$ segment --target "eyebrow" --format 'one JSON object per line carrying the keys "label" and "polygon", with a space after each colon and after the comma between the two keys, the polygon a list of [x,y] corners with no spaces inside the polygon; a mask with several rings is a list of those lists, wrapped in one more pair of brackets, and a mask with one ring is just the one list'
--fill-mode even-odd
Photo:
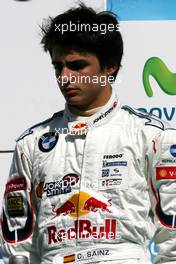
{"label": "eyebrow", "polygon": [[[68,65],[74,63],[83,63],[87,64],[91,63],[84,59],[77,59],[79,60],[76,59],[71,61],[66,61],[66,65],[67,63]],[[52,63],[53,65],[62,64],[62,62],[53,60]]]}

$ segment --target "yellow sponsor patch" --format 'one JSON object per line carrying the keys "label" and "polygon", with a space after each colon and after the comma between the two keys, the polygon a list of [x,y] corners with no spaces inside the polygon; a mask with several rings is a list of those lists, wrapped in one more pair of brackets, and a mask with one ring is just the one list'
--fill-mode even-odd
{"label": "yellow sponsor patch", "polygon": [[23,198],[22,196],[10,196],[8,197],[7,198],[7,209],[9,217],[15,217],[22,216],[24,215]]}

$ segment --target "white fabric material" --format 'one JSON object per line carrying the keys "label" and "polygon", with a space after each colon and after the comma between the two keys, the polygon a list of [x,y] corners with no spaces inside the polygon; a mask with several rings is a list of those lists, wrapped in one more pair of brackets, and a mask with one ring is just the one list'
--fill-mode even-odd
{"label": "white fabric material", "polygon": [[[108,262],[113,263],[115,258],[116,263],[127,263],[133,258],[140,262],[144,258],[148,259],[147,248],[148,242],[153,236],[159,249],[159,254],[156,259],[156,263],[162,260],[164,264],[176,261],[176,249],[175,208],[174,197],[176,179],[175,174],[176,160],[173,155],[175,155],[176,134],[175,130],[167,129],[163,123],[155,117],[149,116],[131,108],[121,106],[114,93],[107,104],[91,117],[75,117],[67,109],[54,115],[51,119],[37,125],[24,133],[18,140],[4,198],[2,220],[2,245],[5,263],[8,263],[8,259],[11,254],[23,254],[29,256],[30,263],[52,264],[57,255],[63,264],[69,261],[83,263],[87,261],[98,263],[103,261],[106,255]],[[137,251],[129,249],[134,245],[136,246]],[[89,253],[78,255],[81,250]],[[115,255],[108,251],[115,249]],[[156,173],[156,168],[162,170]],[[122,251],[122,245],[126,249]],[[143,257],[140,251],[144,252]],[[154,218],[149,217],[153,214]],[[76,133],[72,133],[76,129]]]}

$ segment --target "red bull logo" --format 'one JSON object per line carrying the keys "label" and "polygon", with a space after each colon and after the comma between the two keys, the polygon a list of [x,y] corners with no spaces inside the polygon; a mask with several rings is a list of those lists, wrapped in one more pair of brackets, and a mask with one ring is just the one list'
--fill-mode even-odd
{"label": "red bull logo", "polygon": [[53,210],[53,211],[55,214],[56,215],[52,218],[58,217],[56,216],[64,215],[64,216],[69,214],[76,213],[76,209],[74,204],[70,201],[65,202],[61,207],[60,207],[56,209],[54,208],[57,206],[53,205],[52,204]]}
{"label": "red bull logo", "polygon": [[89,194],[85,192],[82,191],[78,194],[76,194],[70,197],[71,198],[59,207],[57,209],[55,205],[52,205],[54,216],[54,218],[61,215],[68,215],[68,216],[73,218],[77,218],[81,216],[84,216],[91,212],[103,211],[105,212],[112,213],[112,211],[108,208],[112,205],[112,201],[110,200],[107,201],[107,203],[97,199],[98,198],[93,197]]}
{"label": "red bull logo", "polygon": [[105,211],[111,213],[113,212],[109,210],[108,207],[109,206],[113,205],[112,204],[111,199],[110,201],[109,199],[107,204],[101,201],[96,199],[97,198],[92,197],[90,198],[85,202],[84,207],[83,209],[88,211],[97,212],[99,208],[100,209],[103,211]]}
{"label": "red bull logo", "polygon": [[88,124],[86,123],[77,123],[77,124],[72,126],[71,130],[71,134],[76,135],[82,135],[87,133],[88,128]]}
{"label": "red bull logo", "polygon": [[87,128],[87,124],[85,123],[78,123],[71,128],[76,129]]}
{"label": "red bull logo", "polygon": [[[83,239],[87,238],[102,239],[102,238],[109,239],[116,239],[116,229],[117,221],[114,219],[105,219],[104,225],[98,226],[92,224],[90,220],[85,219],[81,219],[74,221],[74,226],[70,228],[66,229],[62,229],[58,230],[56,226],[52,225],[47,227],[48,231],[48,243],[50,244],[62,242],[66,239],[70,240],[75,239]],[[84,216],[92,212],[95,213],[98,211],[102,212],[113,213],[109,208],[112,204],[111,200],[104,202],[96,198],[85,192],[81,191],[79,194],[75,194],[71,196],[69,200],[64,203],[59,207],[52,205],[52,209],[54,214],[54,218],[62,216],[70,216],[68,217],[79,219],[79,217]]]}
{"label": "red bull logo", "polygon": [[49,226],[47,227],[48,233],[48,244],[53,244],[57,243],[62,242],[65,240],[80,239],[86,239],[90,238],[97,239],[116,239],[116,222],[118,222],[114,219],[105,219],[105,221],[104,225],[99,226],[95,225],[97,226],[92,225],[91,221],[87,220],[81,220],[76,220],[74,223],[74,227],[69,228],[67,229],[63,229],[57,230],[56,226],[55,225]]}

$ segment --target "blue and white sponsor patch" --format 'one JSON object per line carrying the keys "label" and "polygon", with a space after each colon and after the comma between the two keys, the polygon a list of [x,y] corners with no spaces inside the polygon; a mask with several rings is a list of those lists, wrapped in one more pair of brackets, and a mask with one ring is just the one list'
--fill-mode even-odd
{"label": "blue and white sponsor patch", "polygon": [[123,153],[118,154],[116,153],[117,154],[105,155],[106,154],[103,155],[102,164],[102,168],[100,177],[99,182],[99,188],[102,189],[108,189],[113,188],[126,189],[128,185],[128,157]]}
{"label": "blue and white sponsor patch", "polygon": [[171,155],[174,157],[176,157],[176,144],[172,144],[174,145],[171,145],[170,150]]}
{"label": "blue and white sponsor patch", "polygon": [[103,163],[103,167],[110,167],[113,166],[111,167],[118,166],[127,166],[127,161],[110,161],[104,160]]}
{"label": "blue and white sponsor patch", "polygon": [[174,164],[175,166],[176,162],[176,144],[171,144],[173,145],[167,144],[163,144],[161,147],[161,156],[160,165],[167,165],[172,164],[172,165]]}
{"label": "blue and white sponsor patch", "polygon": [[109,169],[103,169],[102,172],[102,177],[106,177],[109,176]]}
{"label": "blue and white sponsor patch", "polygon": [[44,136],[43,134],[39,140],[39,145],[38,143],[39,149],[43,152],[48,152],[52,150],[55,146],[57,142],[59,137],[58,134],[59,133],[52,132],[48,132],[50,133],[45,133]]}

